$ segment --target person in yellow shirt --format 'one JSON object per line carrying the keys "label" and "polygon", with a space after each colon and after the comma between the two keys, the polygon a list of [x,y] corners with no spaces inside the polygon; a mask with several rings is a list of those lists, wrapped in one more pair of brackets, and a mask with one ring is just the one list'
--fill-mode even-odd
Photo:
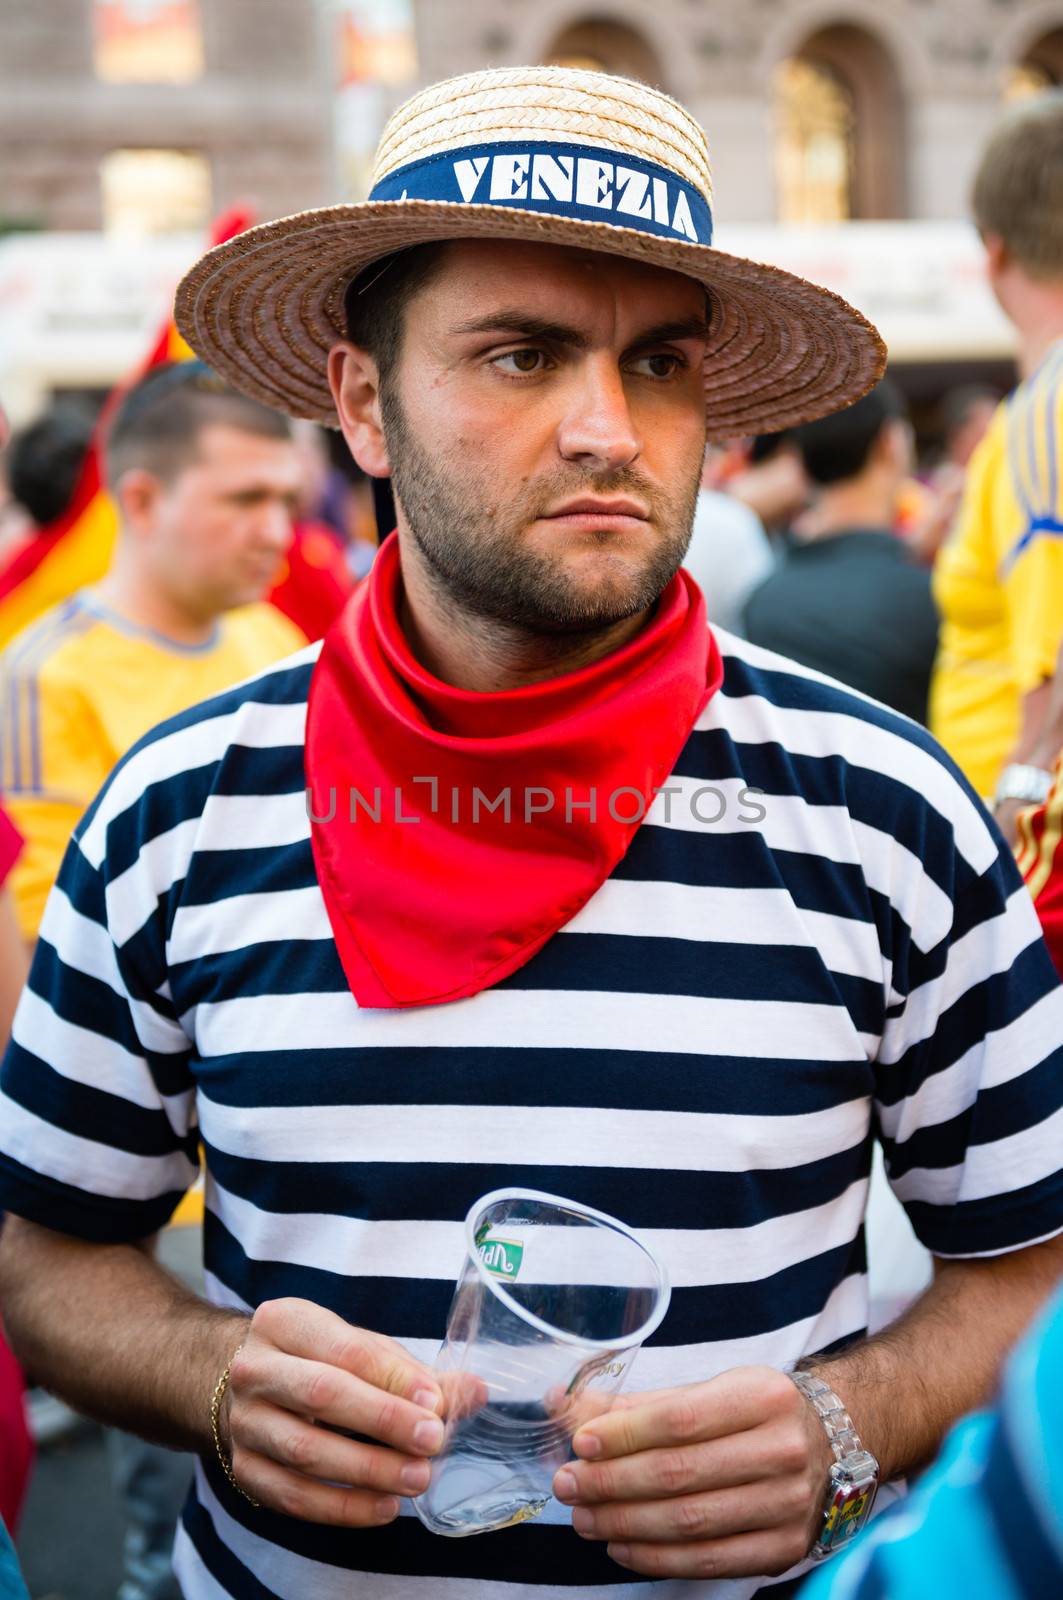
{"label": "person in yellow shirt", "polygon": [[[192,361],[153,369],[122,401],[108,434],[104,457],[107,481],[119,509],[120,534],[110,570],[100,583],[50,610],[10,642],[0,659],[0,793],[26,844],[8,879],[22,937],[34,941],[72,829],[119,758],[156,723],[236,683],[305,645],[305,636],[273,606],[261,602],[290,546],[302,472],[287,419],[226,387],[202,362]],[[114,1432],[108,1441],[114,1483],[123,1500],[128,1528],[121,1600],[169,1600],[176,1592],[169,1559],[175,1520],[191,1471],[188,1461]],[[189,1193],[156,1248],[164,1265],[195,1286],[188,1264],[198,1258],[198,1227],[204,1211],[199,1187]]]}
{"label": "person in yellow shirt", "polygon": [[1006,118],[987,145],[973,186],[973,212],[984,243],[990,286],[1018,332],[1021,384],[998,409],[986,436],[973,455],[956,530],[939,555],[933,584],[943,623],[931,695],[931,727],[982,796],[994,798],[1004,830],[1013,835],[1014,815],[1022,804],[1044,800],[1055,750],[1041,749],[1048,689],[1063,636],[1063,92],[1053,91],[1024,103]]}
{"label": "person in yellow shirt", "polygon": [[252,674],[306,644],[302,633],[274,608],[261,602],[290,542],[301,471],[286,418],[227,388],[200,362],[157,368],[130,391],[116,414],[106,447],[106,472],[120,513],[121,532],[111,569],[101,583],[52,609],[13,639],[0,658],[0,792],[26,844],[10,881],[22,935],[33,941],[72,829],[119,757],[156,723]]}

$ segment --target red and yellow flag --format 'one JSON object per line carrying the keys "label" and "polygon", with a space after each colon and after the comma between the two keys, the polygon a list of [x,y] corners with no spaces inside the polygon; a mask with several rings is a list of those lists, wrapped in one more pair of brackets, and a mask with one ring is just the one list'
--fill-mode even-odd
{"label": "red and yellow flag", "polygon": [[[61,517],[15,551],[0,572],[0,648],[43,612],[103,576],[109,565],[117,530],[116,510],[102,482],[102,441],[107,423],[128,387],[157,364],[190,358],[193,354],[169,318],[147,356],[135,373],[112,393],[102,411],[69,507]],[[233,209],[218,219],[211,231],[211,244],[220,244],[247,228],[254,219],[243,209]]]}
{"label": "red and yellow flag", "polygon": [[1016,852],[1019,867],[1033,898],[1049,948],[1059,972],[1063,977],[1063,754],[1056,763],[1052,787],[1044,803],[1019,813]]}

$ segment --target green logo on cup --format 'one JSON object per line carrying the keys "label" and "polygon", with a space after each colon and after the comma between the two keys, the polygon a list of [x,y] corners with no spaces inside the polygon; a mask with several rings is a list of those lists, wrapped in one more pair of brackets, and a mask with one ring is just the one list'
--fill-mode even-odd
{"label": "green logo on cup", "polygon": [[477,1244],[481,1260],[487,1271],[500,1278],[514,1280],[519,1275],[524,1247],[520,1242],[502,1239],[491,1239],[486,1237],[486,1229],[477,1235]]}

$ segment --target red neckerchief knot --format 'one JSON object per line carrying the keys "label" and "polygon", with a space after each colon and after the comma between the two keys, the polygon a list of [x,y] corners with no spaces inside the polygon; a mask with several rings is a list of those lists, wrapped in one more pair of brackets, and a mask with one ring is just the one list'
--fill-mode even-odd
{"label": "red neckerchief knot", "polygon": [[648,625],[618,651],[570,674],[500,693],[467,692],[436,679],[415,660],[399,626],[400,568],[397,535],[393,534],[326,637],[311,680],[306,733],[306,776],[315,867],[345,975],[359,1006],[391,1008],[461,1000],[497,983],[530,960],[585,904],[615,869],[723,674],[720,653],[707,625],[702,593],[683,569],[668,584]]}

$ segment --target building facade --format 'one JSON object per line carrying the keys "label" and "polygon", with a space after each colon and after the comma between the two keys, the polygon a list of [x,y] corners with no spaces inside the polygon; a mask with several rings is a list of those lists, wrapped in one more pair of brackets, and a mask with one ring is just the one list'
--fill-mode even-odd
{"label": "building facade", "polygon": [[0,0],[0,381],[10,413],[21,421],[63,388],[103,390],[134,365],[166,308],[174,279],[197,256],[209,218],[240,203],[261,220],[365,193],[376,139],[389,111],[419,84],[477,68],[554,61],[596,66],[642,78],[676,95],[698,115],[710,135],[719,246],[788,268],[837,290],[877,323],[914,388],[975,377],[1007,384],[1013,335],[985,286],[980,247],[966,219],[970,176],[985,138],[1009,96],[1063,81],[1063,0],[692,0]]}
{"label": "building facade", "polygon": [[972,167],[1006,96],[1063,80],[1063,2],[1054,0],[829,0],[590,0],[418,0],[416,9],[421,78],[427,81],[474,68],[551,61],[590,63],[648,80],[676,96],[698,115],[708,131],[719,211],[730,222],[957,219],[964,215]]}
{"label": "building facade", "polygon": [[6,0],[0,9],[0,223],[5,229],[96,230],[113,223],[140,232],[172,232],[201,227],[210,214],[246,202],[267,218],[329,199],[333,186],[331,76],[325,10],[314,0]]}
{"label": "building facade", "polygon": [[[175,231],[194,228],[233,203],[250,202],[262,219],[355,194],[363,187],[373,143],[386,112],[416,84],[480,67],[558,60],[593,64],[658,83],[693,109],[709,131],[719,211],[731,223],[958,218],[964,214],[970,169],[1006,94],[1063,80],[1063,0],[805,0],[527,0],[6,0],[0,14],[0,229]],[[415,26],[417,58],[402,40]]]}

